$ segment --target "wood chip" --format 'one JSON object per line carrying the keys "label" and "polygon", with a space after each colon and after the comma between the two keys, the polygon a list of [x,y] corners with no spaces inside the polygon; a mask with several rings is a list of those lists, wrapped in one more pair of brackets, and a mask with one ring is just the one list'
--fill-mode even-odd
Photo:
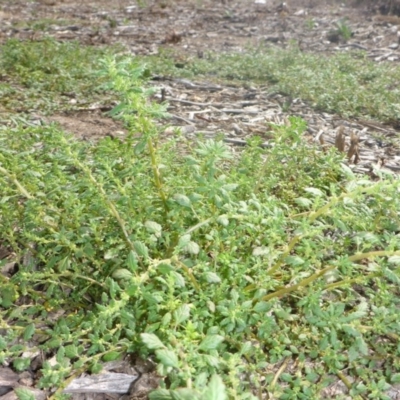
{"label": "wood chip", "polygon": [[102,374],[86,376],[78,378],[72,381],[63,392],[66,393],[112,393],[123,394],[128,393],[133,382],[135,382],[139,377],[139,375],[131,375],[120,373],[104,373]]}

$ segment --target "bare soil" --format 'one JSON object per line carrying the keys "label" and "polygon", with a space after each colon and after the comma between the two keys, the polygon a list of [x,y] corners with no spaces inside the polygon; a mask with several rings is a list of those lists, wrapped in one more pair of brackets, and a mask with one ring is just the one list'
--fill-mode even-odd
{"label": "bare soil", "polygon": [[[59,40],[77,40],[87,45],[96,46],[106,44],[123,43],[133,55],[157,54],[162,48],[173,48],[177,55],[176,63],[182,66],[204,56],[207,51],[226,52],[243,52],[250,46],[278,46],[284,48],[294,41],[298,43],[302,51],[329,54],[346,51],[352,48],[364,49],[372,60],[400,63],[399,39],[400,32],[400,5],[398,1],[358,1],[345,5],[337,1],[307,0],[289,1],[285,4],[270,0],[227,0],[223,1],[203,0],[145,0],[146,5],[142,7],[132,0],[105,0],[91,1],[63,0],[15,1],[0,0],[0,43],[12,37],[24,40],[39,40],[45,35],[50,35]],[[399,139],[400,123],[389,126],[373,121],[345,119],[339,116],[315,111],[300,99],[291,99],[287,108],[287,99],[281,95],[268,96],[264,87],[238,86],[227,86],[220,82],[191,81],[161,77],[154,84],[163,88],[173,116],[172,124],[180,128],[189,137],[194,137],[200,132],[208,138],[223,132],[228,143],[234,146],[243,144],[244,139],[255,134],[260,135],[267,141],[266,122],[284,123],[289,115],[299,115],[308,122],[307,138],[312,141],[323,135],[326,142],[334,145],[337,128],[343,125],[346,145],[349,146],[351,132],[357,133],[360,138],[360,160],[354,168],[368,173],[374,164],[384,161],[387,168],[394,172],[400,172],[400,150],[392,142]],[[61,113],[47,117],[47,121],[57,122],[66,130],[83,139],[95,140],[107,135],[123,135],[123,126],[102,114],[98,108],[79,109],[79,103],[75,112]],[[347,18],[355,35],[347,42],[329,39],[328,33],[340,18]],[[15,382],[33,388],[38,378],[33,370],[30,376],[15,377]],[[86,394],[73,395],[78,399],[99,397],[118,399],[118,394]],[[16,400],[16,394],[11,390],[0,392],[0,400]],[[326,393],[326,398],[332,398],[346,390],[338,385]],[[44,30],[33,29],[35,21],[44,20],[51,21]],[[166,129],[165,136],[172,135],[174,130]],[[313,29],[309,27],[311,20],[314,24]],[[400,396],[399,390],[392,397]],[[35,395],[44,397],[42,392]]]}

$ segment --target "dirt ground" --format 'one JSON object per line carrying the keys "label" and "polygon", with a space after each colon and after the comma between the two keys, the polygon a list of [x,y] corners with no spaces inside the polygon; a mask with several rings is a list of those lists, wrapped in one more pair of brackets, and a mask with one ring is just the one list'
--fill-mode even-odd
{"label": "dirt ground", "polygon": [[[329,54],[362,48],[376,62],[400,63],[400,16],[400,7],[395,0],[390,8],[387,1],[342,2],[315,0],[292,0],[283,4],[272,0],[227,0],[223,1],[201,0],[144,0],[142,7],[132,0],[111,0],[88,1],[66,0],[12,1],[0,0],[0,43],[12,37],[27,40],[39,40],[45,35],[50,35],[59,40],[76,40],[93,46],[123,42],[132,55],[156,54],[163,48],[173,48],[179,55],[175,62],[182,65],[202,57],[210,50],[218,52],[243,52],[250,46],[276,46],[284,48],[295,41],[302,51]],[[265,122],[283,123],[290,114],[300,116],[308,122],[308,137],[311,142],[323,134],[326,142],[333,144],[338,127],[342,126],[348,143],[352,131],[360,136],[360,161],[354,169],[368,173],[373,166],[383,160],[390,171],[400,172],[400,146],[393,145],[399,138],[400,121],[395,121],[391,126],[361,119],[345,119],[333,114],[317,112],[300,99],[292,99],[289,107],[282,107],[288,101],[281,95],[268,96],[263,87],[241,86],[225,86],[220,83],[158,77],[153,84],[162,88],[169,104],[169,111],[173,116],[172,123],[190,137],[195,137],[199,131],[208,138],[223,132],[227,142],[234,146],[243,144],[245,138],[255,134],[265,136]],[[99,107],[80,109],[78,103],[76,111],[45,117],[49,121],[56,121],[66,130],[88,140],[95,140],[103,136],[124,134],[121,126],[103,115]],[[340,18],[347,18],[355,34],[347,43],[328,36]],[[338,384],[327,392],[325,398],[332,398],[344,390]],[[12,391],[0,394],[0,400],[15,400],[17,395]],[[37,30],[34,22],[45,19],[50,21],[45,29]],[[120,395],[102,393],[100,398],[117,399]],[[95,396],[87,394],[73,395],[77,400]],[[400,398],[400,389],[391,395],[393,399]],[[35,378],[30,380],[28,386],[34,385]],[[38,398],[45,397],[43,393],[36,393]],[[164,135],[173,134],[170,128]],[[313,20],[313,29],[307,28]],[[384,144],[390,139],[391,146]],[[132,394],[131,399],[140,397]]]}

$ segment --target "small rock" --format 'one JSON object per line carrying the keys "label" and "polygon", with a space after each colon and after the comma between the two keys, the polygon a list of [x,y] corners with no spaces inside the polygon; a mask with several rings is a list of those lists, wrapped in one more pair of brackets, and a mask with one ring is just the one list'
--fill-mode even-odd
{"label": "small rock", "polygon": [[301,9],[297,11],[293,14],[296,16],[303,16],[307,14],[305,10],[303,9]]}

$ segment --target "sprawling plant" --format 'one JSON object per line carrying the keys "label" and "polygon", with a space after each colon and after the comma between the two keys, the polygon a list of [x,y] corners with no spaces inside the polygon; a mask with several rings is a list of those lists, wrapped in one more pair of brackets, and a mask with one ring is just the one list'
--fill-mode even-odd
{"label": "sprawling plant", "polygon": [[63,387],[65,379],[87,369],[98,373],[103,361],[117,359],[130,352],[156,359],[158,375],[166,378],[159,389],[150,394],[150,399],[261,399],[265,394],[284,399],[314,399],[339,376],[354,398],[386,398],[384,392],[391,384],[400,381],[399,340],[399,191],[398,178],[384,177],[375,182],[353,174],[334,150],[325,153],[301,140],[306,124],[296,117],[283,126],[272,126],[275,136],[273,148],[263,150],[255,137],[237,158],[223,141],[211,140],[190,143],[178,135],[174,140],[163,141],[154,119],[166,116],[165,106],[149,102],[150,91],[145,88],[146,69],[126,58],[106,60],[103,72],[122,101],[112,113],[123,120],[130,133],[124,142],[107,138],[96,144],[82,143],[64,133],[55,125],[33,127],[19,123],[0,130],[0,243],[15,254],[16,268],[8,275],[1,275],[0,314],[0,363],[12,363],[16,370],[28,369],[37,342],[48,360],[43,363],[41,387]]}

